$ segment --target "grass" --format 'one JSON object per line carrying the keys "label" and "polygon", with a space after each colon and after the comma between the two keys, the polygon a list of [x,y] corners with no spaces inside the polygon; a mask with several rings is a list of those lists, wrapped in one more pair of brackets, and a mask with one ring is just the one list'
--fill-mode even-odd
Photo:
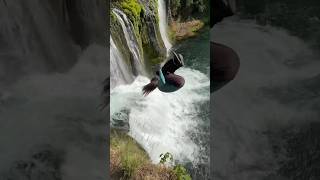
{"label": "grass", "polygon": [[139,144],[132,138],[125,133],[119,131],[113,130],[111,131],[110,150],[110,171],[112,179],[133,180],[176,180],[178,179],[173,169],[160,164],[152,164],[147,154]]}
{"label": "grass", "polygon": [[134,139],[122,132],[116,131],[113,130],[111,136],[111,149],[110,153],[111,167],[111,174],[120,174],[125,178],[130,178],[136,171],[140,164],[145,164],[149,162],[149,158],[147,154],[141,147]]}

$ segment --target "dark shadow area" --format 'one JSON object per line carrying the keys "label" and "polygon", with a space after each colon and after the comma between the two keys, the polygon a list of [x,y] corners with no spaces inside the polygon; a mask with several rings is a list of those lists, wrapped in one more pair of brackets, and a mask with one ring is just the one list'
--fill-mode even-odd
{"label": "dark shadow area", "polygon": [[236,7],[235,15],[224,19],[213,27],[211,31],[211,41],[223,44],[231,48],[238,54],[240,61],[240,69],[235,78],[211,95],[212,144],[211,149],[213,179],[233,180],[262,179],[291,180],[319,179],[319,165],[318,160],[320,151],[318,133],[320,113],[319,112],[320,103],[319,88],[319,72],[320,62],[317,29],[320,27],[318,5],[317,1],[260,1],[241,0],[229,2]]}
{"label": "dark shadow area", "polygon": [[107,179],[108,141],[108,108],[101,110],[100,106],[107,97],[102,94],[103,89],[107,95],[109,86],[104,87],[104,80],[109,77],[108,44],[109,39],[107,35],[108,11],[108,1],[102,0],[89,1],[85,0],[32,0],[28,1],[16,0],[11,1],[3,0],[0,4],[0,123],[1,130],[0,135],[0,179],[7,180],[23,180],[28,179],[32,180],[91,179]]}

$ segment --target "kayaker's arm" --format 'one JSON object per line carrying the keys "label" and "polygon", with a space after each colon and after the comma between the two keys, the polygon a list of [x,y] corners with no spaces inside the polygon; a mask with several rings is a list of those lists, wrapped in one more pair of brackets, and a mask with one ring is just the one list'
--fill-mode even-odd
{"label": "kayaker's arm", "polygon": [[155,77],[151,79],[150,83],[144,86],[142,90],[143,91],[143,95],[146,96],[151,92],[158,87],[158,83],[159,81],[157,77]]}

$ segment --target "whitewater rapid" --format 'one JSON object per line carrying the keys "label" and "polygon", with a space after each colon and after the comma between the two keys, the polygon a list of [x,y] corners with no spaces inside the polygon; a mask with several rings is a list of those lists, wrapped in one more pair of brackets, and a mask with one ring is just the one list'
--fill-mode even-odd
{"label": "whitewater rapid", "polygon": [[[133,137],[146,151],[154,163],[159,163],[159,154],[169,152],[173,155],[175,160],[182,162],[190,162],[197,164],[199,153],[199,146],[194,143],[191,139],[190,134],[201,120],[198,116],[199,110],[197,107],[200,103],[209,100],[209,81],[208,77],[199,71],[187,68],[180,68],[176,73],[184,77],[186,82],[184,87],[178,91],[171,93],[163,93],[157,89],[144,98],[141,90],[144,85],[151,81],[147,78],[139,75],[132,84],[118,86],[111,91],[110,107],[111,121],[112,126],[119,124],[119,119],[123,121],[121,124],[128,124],[129,128],[129,135]],[[117,118],[117,122],[113,121]]]}
{"label": "whitewater rapid", "polygon": [[[123,84],[123,74],[131,74],[122,67],[122,64],[119,64],[115,61],[123,62],[123,58],[114,43],[111,37],[111,66],[111,75],[112,85],[110,96],[110,122],[112,128],[124,129],[128,131],[128,134],[136,140],[146,151],[150,157],[153,163],[159,163],[160,158],[160,154],[168,152],[172,154],[175,160],[181,163],[190,163],[195,166],[201,164],[206,164],[208,160],[203,160],[207,155],[203,147],[199,146],[202,136],[198,134],[207,134],[202,132],[200,126],[204,124],[203,114],[203,109],[198,107],[209,101],[209,80],[208,76],[199,71],[189,68],[181,68],[175,72],[184,77],[186,82],[184,87],[178,91],[173,93],[164,93],[156,89],[145,98],[142,94],[142,87],[150,82],[149,78],[145,77],[143,73],[135,74],[134,81]],[[115,13],[123,28],[128,46],[134,47],[137,41],[135,35],[128,37],[132,32],[131,22],[124,13],[117,9],[113,9],[113,13]],[[169,41],[167,33],[166,11],[164,1],[159,0],[159,21],[161,36],[168,52],[172,46]],[[131,53],[135,54],[134,50],[130,49]]]}

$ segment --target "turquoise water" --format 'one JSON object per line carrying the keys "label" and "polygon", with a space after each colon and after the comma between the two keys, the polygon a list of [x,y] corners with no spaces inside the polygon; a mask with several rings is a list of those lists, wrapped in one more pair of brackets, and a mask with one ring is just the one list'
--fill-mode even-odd
{"label": "turquoise water", "polygon": [[[210,103],[209,99],[196,104],[198,114],[197,115],[199,122],[194,130],[190,131],[191,138],[200,148],[199,158],[200,162],[195,166],[187,165],[194,179],[209,179],[209,174],[210,154],[209,156],[210,148]],[[197,70],[203,73],[209,78],[210,74],[210,49],[209,36],[210,38],[209,30],[205,29],[207,30],[202,31],[198,36],[184,41],[174,46],[174,48],[177,52],[182,54],[184,56],[185,66],[189,68]],[[198,93],[210,95],[209,92],[209,86],[202,89]]]}
{"label": "turquoise water", "polygon": [[209,41],[210,33],[209,29],[205,29],[197,36],[193,38],[183,41],[180,43],[174,46],[174,49],[178,52],[184,55],[185,63],[186,67],[190,67],[190,68],[198,70],[205,74],[209,77],[210,73],[210,43]]}

